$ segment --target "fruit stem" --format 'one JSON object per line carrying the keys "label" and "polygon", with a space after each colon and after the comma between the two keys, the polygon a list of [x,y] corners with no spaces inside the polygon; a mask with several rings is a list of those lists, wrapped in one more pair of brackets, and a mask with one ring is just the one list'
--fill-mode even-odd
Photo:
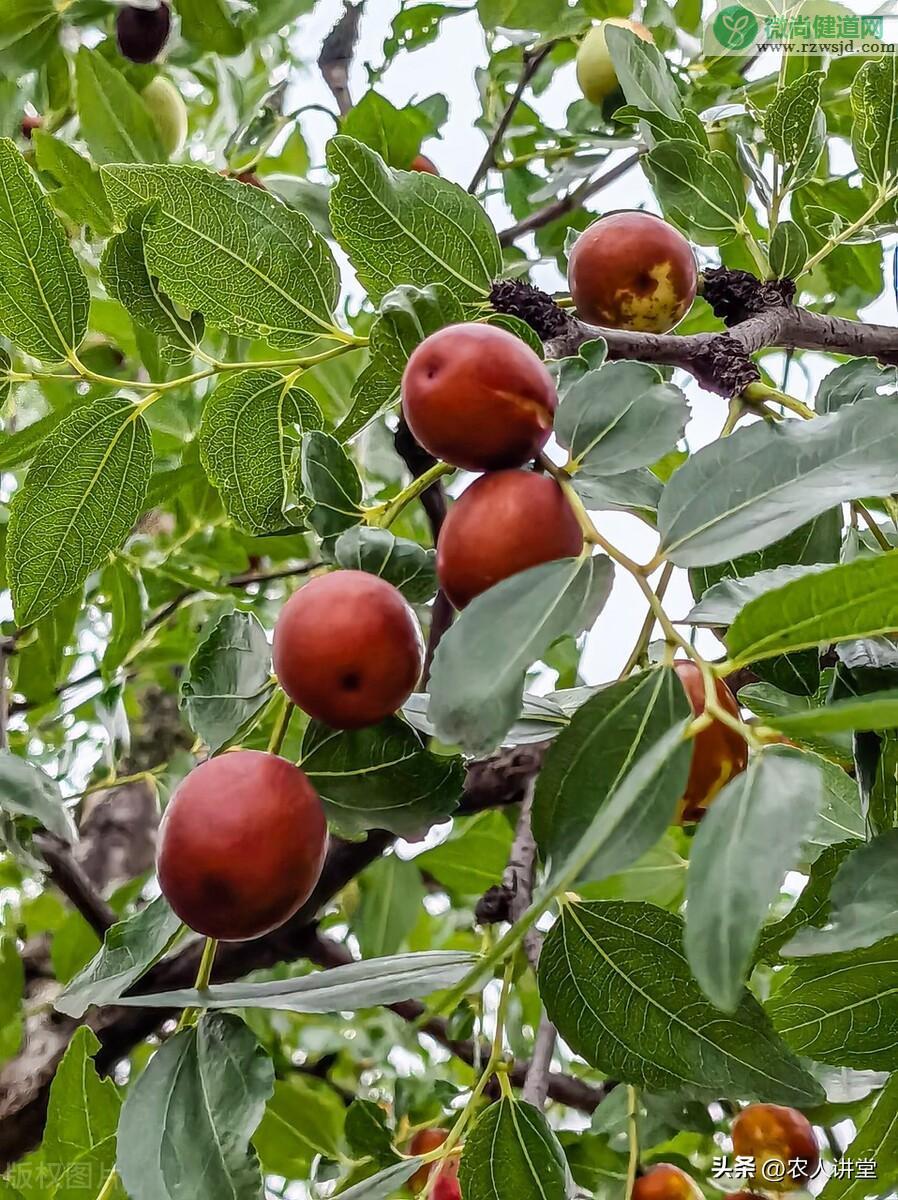
{"label": "fruit stem", "polygon": [[[213,938],[207,938],[204,947],[195,982],[195,990],[202,991],[208,988],[218,944],[217,940]],[[192,1027],[198,1019],[201,1010],[194,1008],[185,1008],[178,1023],[176,1032]]]}
{"label": "fruit stem", "polygon": [[437,462],[421,475],[416,478],[393,499],[365,511],[365,521],[368,526],[387,529],[408,504],[417,498],[442,477],[453,472],[456,468],[444,462]]}
{"label": "fruit stem", "polygon": [[813,419],[817,414],[805,404],[789,395],[762,382],[758,381],[750,384],[743,390],[742,396],[745,401],[751,404],[757,404],[767,401],[779,404],[790,411],[805,419]]}
{"label": "fruit stem", "polygon": [[287,696],[283,693],[267,749],[270,754],[279,755],[281,751],[295,707]]}
{"label": "fruit stem", "polygon": [[627,1097],[628,1101],[627,1114],[629,1153],[625,1196],[625,1200],[631,1200],[636,1178],[639,1156],[638,1126],[637,1122],[638,1110],[638,1096],[637,1089],[632,1085],[627,1085]]}

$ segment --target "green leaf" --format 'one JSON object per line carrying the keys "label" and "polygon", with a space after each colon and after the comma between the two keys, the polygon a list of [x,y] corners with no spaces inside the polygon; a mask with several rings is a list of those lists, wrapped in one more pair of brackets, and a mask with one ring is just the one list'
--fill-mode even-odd
{"label": "green leaf", "polygon": [[662,536],[662,552],[679,566],[697,566],[714,563],[764,547],[835,504],[862,496],[889,495],[896,485],[895,463],[889,447],[898,434],[898,407],[887,397],[870,398],[812,422],[785,421],[773,426],[761,421],[699,450],[673,475],[664,490],[659,507],[659,526]]}
{"label": "green leaf", "polygon": [[329,822],[350,838],[373,828],[387,829],[400,836],[416,836],[437,820],[447,818],[456,807],[462,791],[463,773],[459,758],[431,755],[419,734],[397,717],[365,729],[341,732],[311,721],[304,734],[301,765],[321,797]]}
{"label": "green leaf", "polygon": [[698,827],[690,855],[684,947],[693,974],[707,997],[719,1008],[734,1013],[744,993],[745,979],[761,926],[804,842],[816,822],[823,800],[822,778],[814,760],[787,747],[773,747],[751,757],[747,770],[726,785]]}
{"label": "green leaf", "polygon": [[[739,701],[767,723],[778,728],[780,719],[803,714],[815,708],[815,700],[809,695],[792,695],[771,684],[759,683],[740,688]],[[851,736],[843,733],[827,736],[808,729],[805,733],[796,733],[794,740],[825,757],[834,758],[841,762],[849,762],[852,757]]]}
{"label": "green leaf", "polygon": [[[660,738],[691,713],[685,693],[673,669],[647,671],[603,688],[575,712],[570,723],[550,746],[537,779],[532,810],[532,831],[543,859],[557,866],[580,845],[600,808],[606,807],[631,768]],[[655,779],[659,805],[667,810],[663,828],[669,823],[680,794],[675,791],[683,771],[671,770],[668,779]],[[651,807],[651,800],[643,795],[639,802],[643,812]],[[687,768],[691,752],[687,745],[684,749]]]}
{"label": "green leaf", "polygon": [[531,1104],[518,1101],[512,1097],[504,1097],[482,1112],[466,1139],[459,1169],[459,1182],[466,1200],[565,1200],[568,1194],[568,1167],[562,1148],[542,1112]]}
{"label": "green leaf", "polygon": [[44,828],[69,844],[78,839],[74,823],[65,807],[58,785],[36,766],[24,759],[8,753],[0,753],[0,811],[13,817],[23,817],[35,820]]}
{"label": "green leaf", "polygon": [[82,1018],[91,1005],[101,1006],[113,1003],[144,974],[165,951],[181,927],[180,919],[173,913],[165,899],[161,895],[133,916],[114,925],[107,931],[101,949],[88,965],[75,976],[55,1002],[56,1010],[75,1018]]}
{"label": "green leaf", "polygon": [[755,953],[755,961],[777,961],[784,946],[797,931],[800,937],[804,930],[821,925],[826,919],[832,882],[841,865],[859,843],[854,840],[842,842],[826,847],[811,867],[809,876],[801,893],[788,913],[779,920],[764,926]]}
{"label": "green leaf", "polygon": [[49,363],[63,361],[79,346],[86,331],[89,311],[89,291],[87,281],[69,244],[59,218],[54,214],[31,172],[10,139],[0,139],[0,178],[3,184],[0,194],[0,257],[4,266],[0,278],[0,333],[26,353]]}
{"label": "green leaf", "polygon": [[266,1174],[277,1174],[289,1179],[307,1179],[314,1157],[319,1154],[333,1160],[339,1159],[344,1121],[344,1105],[338,1093],[325,1081],[293,1072],[288,1081],[278,1080],[261,1122],[252,1139]]}
{"label": "green leaf", "polygon": [[612,510],[644,509],[651,513],[656,512],[663,487],[661,481],[650,471],[643,467],[635,470],[609,476],[595,476],[587,469],[580,469],[573,478],[573,488],[588,509],[595,511]]}
{"label": "green leaf", "polygon": [[78,408],[65,418],[39,447],[24,482],[12,499],[7,546],[7,567],[17,619],[22,624],[30,624],[49,612],[60,599],[73,593],[128,537],[143,509],[153,465],[151,434],[138,406],[119,396],[110,396]]}
{"label": "green leaf", "polygon": [[167,157],[161,143],[154,120],[137,90],[129,83],[125,76],[97,51],[81,46],[75,60],[78,110],[81,134],[96,164],[119,163],[160,163]]}
{"label": "green leaf", "polygon": [[604,555],[581,559],[562,559],[521,572],[476,597],[440,642],[434,660],[430,684],[429,715],[441,739],[449,744],[458,743],[471,753],[487,753],[500,743],[519,713],[527,668],[548,646],[565,634],[576,634],[593,623],[606,602],[613,580],[613,566]]}
{"label": "green leaf", "polygon": [[684,719],[663,733],[635,763],[605,803],[601,805],[578,843],[564,856],[553,862],[549,883],[556,890],[566,890],[582,877],[593,880],[606,878],[635,863],[658,842],[671,822],[688,777],[691,748],[684,735],[688,721]]}
{"label": "green leaf", "polygon": [[334,433],[338,440],[345,442],[354,436],[398,400],[402,375],[411,352],[430,334],[447,325],[462,322],[465,316],[465,306],[445,284],[434,284],[421,288],[403,285],[393,289],[381,301],[378,315],[370,332],[369,349],[370,362],[353,383],[350,409]]}
{"label": "green leaf", "polygon": [[577,465],[596,475],[613,475],[652,464],[673,448],[683,435],[691,412],[680,389],[664,382],[659,372],[648,364],[624,361],[610,363],[584,374],[568,391],[556,415],[553,431],[560,443],[568,449]]}
{"label": "green leaf", "polygon": [[742,175],[735,161],[722,152],[707,150],[691,140],[673,139],[661,142],[652,149],[645,160],[662,207],[669,218],[701,245],[724,245],[741,231],[746,203],[746,194]]}
{"label": "green leaf", "polygon": [[369,1159],[378,1165],[394,1163],[398,1157],[392,1145],[393,1135],[389,1125],[387,1115],[381,1107],[373,1101],[358,1097],[351,1102],[346,1113],[345,1130],[348,1147],[355,1158]]}
{"label": "green leaf", "polygon": [[340,1192],[340,1200],[388,1200],[395,1196],[421,1165],[420,1157],[402,1160],[379,1171],[375,1174]]}
{"label": "green leaf", "polygon": [[819,929],[807,928],[800,931],[782,950],[783,957],[791,958],[823,955],[872,946],[882,939],[898,935],[898,901],[894,869],[898,830],[890,829],[857,848],[840,867],[833,884],[829,899],[829,914],[826,926]]}
{"label": "green leaf", "polygon": [[355,466],[339,442],[329,434],[313,431],[302,438],[301,453],[301,474],[303,495],[313,503],[307,515],[308,523],[320,537],[326,549],[332,548],[338,536],[361,521],[362,484]]}
{"label": "green leaf", "polygon": [[865,949],[808,958],[799,963],[767,1003],[767,1010],[775,1026],[786,1042],[796,1053],[830,1065],[882,1071],[898,1069],[898,1041],[894,1035],[898,1023],[898,997],[895,990],[895,967],[898,939],[892,937]]}
{"label": "green leaf", "polygon": [[814,404],[817,413],[833,412],[847,404],[852,404],[876,393],[879,388],[887,386],[894,390],[898,383],[898,368],[883,366],[875,358],[857,358],[836,367],[823,379],[818,389]]}
{"label": "green leaf", "polygon": [[435,565],[435,552],[407,539],[398,538],[388,530],[356,525],[341,535],[335,546],[335,558],[338,565],[348,569],[363,570],[383,578],[394,586],[413,604],[423,604],[432,599],[438,588]]}
{"label": "green leaf", "polygon": [[123,561],[113,560],[104,570],[101,583],[109,608],[111,620],[110,636],[101,663],[101,667],[104,680],[111,681],[143,635],[146,598],[141,580],[132,567]]}
{"label": "green leaf", "polygon": [[416,858],[415,862],[420,870],[431,876],[456,897],[479,897],[490,887],[500,883],[511,849],[513,833],[506,816],[499,812],[483,812],[465,822],[455,820],[449,837],[439,845]]}
{"label": "green leaf", "polygon": [[820,1200],[864,1200],[873,1191],[884,1195],[882,1189],[893,1186],[898,1178],[898,1075],[893,1075],[881,1092],[874,1108],[858,1129],[854,1138],[844,1152],[847,1161],[873,1161],[876,1165],[876,1181],[871,1181],[860,1176],[847,1173],[840,1177],[832,1176],[826,1183],[820,1195]]}
{"label": "green leaf", "polygon": [[866,826],[858,783],[839,766],[822,758],[817,759],[822,773],[825,796],[825,802],[818,826],[808,841],[811,847],[826,847],[843,841],[847,838],[866,839]]}
{"label": "green leaf", "polygon": [[260,1121],[274,1085],[273,1063],[244,1023],[236,1015],[209,1014],[196,1027],[183,1030],[161,1046],[127,1095],[119,1124],[117,1166],[130,1200],[169,1200],[206,1195],[227,1196],[235,1200],[258,1200],[262,1187],[260,1167],[249,1140]]}
{"label": "green leaf", "polygon": [[362,957],[366,959],[396,954],[415,926],[423,906],[424,893],[419,870],[415,863],[403,861],[395,853],[377,860],[359,876],[360,896],[359,906],[353,914],[350,925],[357,938]]}
{"label": "green leaf", "polygon": [[272,697],[270,648],[263,628],[254,614],[236,611],[222,616],[195,650],[182,685],[182,703],[191,727],[214,753],[249,727]]}
{"label": "green leaf", "polygon": [[150,222],[151,209],[137,209],[128,214],[126,228],[107,242],[100,264],[101,277],[109,295],[120,302],[139,326],[156,334],[160,341],[159,353],[164,361],[174,364],[188,363],[203,337],[203,322],[199,314],[189,321],[181,316],[172,302],[160,289],[157,281],[149,274],[144,254],[145,235]]}
{"label": "green leaf", "polygon": [[796,223],[788,220],[779,223],[770,242],[769,255],[771,270],[776,277],[783,278],[796,279],[802,274],[809,255],[808,243],[804,233]]}
{"label": "green leaf", "polygon": [[23,1001],[25,994],[25,968],[14,937],[3,935],[0,939],[0,1062],[16,1054],[20,1048],[24,1027]]}
{"label": "green leaf", "polygon": [[413,106],[397,109],[385,97],[370,89],[354,106],[341,122],[341,133],[367,146],[378,154],[389,167],[407,170],[420,148],[422,140],[430,132],[430,123],[425,114]]}
{"label": "green leaf", "polygon": [[32,135],[36,164],[43,180],[48,184],[50,201],[57,210],[79,225],[85,225],[102,237],[112,233],[113,215],[105,194],[99,173],[90,162],[62,140],[42,130],[35,130]]}
{"label": "green leaf", "polygon": [[18,72],[41,65],[57,39],[60,27],[60,13],[53,0],[4,0],[0,13],[0,69],[11,72],[14,77]]}
{"label": "green leaf", "polygon": [[[182,36],[204,51],[224,56],[234,56],[240,54],[245,46],[245,37],[241,26],[236,23],[226,0],[176,0],[176,6],[180,19]],[[284,24],[289,23],[285,17]]]}
{"label": "green leaf", "polygon": [[190,311],[201,311],[209,325],[235,335],[263,339],[278,349],[294,349],[319,336],[333,336],[331,317],[339,290],[338,270],[328,246],[304,215],[284,205],[268,192],[223,178],[201,166],[105,166],[101,174],[118,224],[123,227],[131,210],[153,207],[143,229],[146,266],[167,295]]}
{"label": "green leaf", "polygon": [[802,736],[839,733],[849,731],[882,730],[898,727],[898,689],[837,701],[822,707],[812,708],[790,715],[768,719],[775,728],[788,735]]}
{"label": "green leaf", "polygon": [[622,27],[608,26],[605,31],[606,41],[620,86],[628,103],[639,109],[658,113],[678,121],[682,115],[682,103],[676,83],[664,56],[657,47],[639,38],[630,30]]}
{"label": "green leaf", "polygon": [[896,187],[898,176],[898,58],[892,54],[875,60],[865,62],[855,76],[851,88],[851,105],[853,117],[851,140],[856,160],[865,178],[883,189]]}
{"label": "green leaf", "polygon": [[451,986],[460,981],[476,962],[476,955],[455,951],[425,951],[353,963],[293,979],[280,979],[257,983],[243,982],[214,985],[202,990],[182,989],[165,993],[124,997],[117,1003],[131,1007],[199,1007],[210,1010],[247,1007],[302,1013],[326,1013],[364,1009],[422,997]]}
{"label": "green leaf", "polygon": [[684,623],[708,626],[727,626],[732,624],[745,606],[759,597],[778,590],[797,579],[829,569],[829,564],[816,564],[784,565],[743,577],[726,577],[708,588],[684,619]]}
{"label": "green leaf", "polygon": [[898,552],[893,551],[822,570],[804,574],[754,599],[739,612],[727,635],[727,646],[734,664],[744,664],[806,647],[887,633],[898,628]]}
{"label": "green leaf", "polygon": [[764,133],[784,169],[782,185],[784,189],[799,187],[813,176],[826,142],[826,121],[820,105],[821,87],[826,74],[816,71],[808,71],[776,93],[763,115]]}
{"label": "green leaf", "polygon": [[501,269],[501,252],[495,230],[480,203],[457,185],[425,173],[391,171],[377,154],[351,138],[340,135],[328,142],[327,163],[338,180],[331,193],[330,214],[335,237],[349,256],[360,280],[376,303],[400,283],[422,287],[441,282],[463,301],[483,300]]}
{"label": "green leaf", "polygon": [[76,1030],[51,1084],[47,1122],[42,1147],[44,1156],[54,1167],[54,1198],[61,1200],[94,1200],[113,1169],[115,1162],[115,1138],[122,1104],[117,1088],[111,1080],[99,1078],[92,1060],[100,1046],[99,1040],[89,1028],[82,1026]]}
{"label": "green leaf", "polygon": [[652,906],[636,903],[567,904],[543,943],[539,966],[539,988],[549,1017],[572,1050],[611,1078],[659,1092],[676,1092],[697,1098],[737,1097],[803,1106],[821,1101],[823,1090],[779,1041],[758,1002],[746,991],[734,1016],[723,1015],[706,1000],[692,977],[681,948],[683,931],[682,918]]}
{"label": "green leaf", "polygon": [[[296,494],[300,437],[305,431],[322,429],[323,419],[318,403],[303,389],[288,386],[286,378],[275,370],[249,370],[233,374],[218,385],[205,405],[199,433],[200,456],[207,474],[219,492],[229,516],[238,526],[256,535],[282,530],[291,521],[291,500]],[[301,524],[301,514],[293,512],[294,523]]]}

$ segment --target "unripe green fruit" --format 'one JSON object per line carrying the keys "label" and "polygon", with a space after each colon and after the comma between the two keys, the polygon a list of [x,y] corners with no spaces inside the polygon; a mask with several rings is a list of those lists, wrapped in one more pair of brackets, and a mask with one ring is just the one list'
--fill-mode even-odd
{"label": "unripe green fruit", "polygon": [[141,96],[153,119],[160,143],[166,155],[170,158],[176,155],[182,148],[186,139],[188,130],[188,115],[185,103],[180,93],[172,82],[166,76],[158,75],[142,91]]}
{"label": "unripe green fruit", "polygon": [[619,86],[616,71],[606,41],[606,26],[613,25],[630,29],[636,36],[647,42],[654,42],[650,30],[637,21],[618,18],[610,18],[594,26],[587,34],[579,48],[576,61],[577,79],[585,98],[598,106]]}

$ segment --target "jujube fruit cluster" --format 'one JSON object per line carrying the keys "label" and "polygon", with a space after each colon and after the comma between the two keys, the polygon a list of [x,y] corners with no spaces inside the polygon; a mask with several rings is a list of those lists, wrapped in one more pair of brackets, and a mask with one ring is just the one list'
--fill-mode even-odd
{"label": "jujube fruit cluster", "polygon": [[157,870],[160,888],[174,911],[190,928],[211,938],[236,942],[258,937],[282,925],[309,898],[321,874],[328,839],[326,821],[321,801],[305,774],[297,767],[274,754],[238,749],[211,759],[192,770],[177,788],[166,809],[159,831]]}
{"label": "jujube fruit cluster", "polygon": [[116,19],[116,36],[119,49],[123,56],[136,63],[146,64],[152,62],[159,56],[169,37],[171,28],[171,10],[169,4],[163,0],[156,9],[150,10],[129,6],[121,8]]}
{"label": "jujube fruit cluster", "polygon": [[610,214],[594,222],[576,240],[570,254],[568,268],[568,284],[578,315],[588,323],[613,328],[658,333],[668,332],[686,315],[695,300],[698,279],[695,255],[687,239],[660,217],[642,211],[628,211]]}
{"label": "jujube fruit cluster", "polygon": [[578,50],[576,61],[577,79],[585,98],[594,104],[601,105],[607,97],[619,88],[618,76],[607,44],[606,33],[608,26],[617,26],[628,29],[642,40],[653,43],[651,31],[638,21],[619,18],[609,18],[592,27],[583,40]]}
{"label": "jujube fruit cluster", "polygon": [[[748,762],[748,748],[745,739],[735,730],[718,719],[712,719],[711,723],[694,737],[690,771],[678,814],[681,822],[697,821],[720,790],[731,779],[745,770]],[[705,688],[700,668],[692,660],[676,660],[674,667],[695,716],[701,715],[705,709]],[[724,681],[717,679],[715,685],[716,699],[721,708],[736,718],[741,717],[738,702]]]}
{"label": "jujube fruit cluster", "polygon": [[770,1104],[754,1104],[743,1109],[734,1120],[732,1130],[733,1149],[736,1156],[744,1156],[754,1161],[754,1182],[763,1189],[786,1191],[800,1188],[817,1172],[820,1162],[820,1154],[812,1126],[806,1117],[794,1108]]}
{"label": "jujube fruit cluster", "polygon": [[402,380],[402,409],[410,430],[428,452],[459,468],[489,472],[471,484],[451,507],[437,541],[437,572],[441,587],[454,606],[459,609],[497,583],[528,568],[560,558],[579,555],[583,547],[583,533],[556,480],[521,468],[536,457],[550,436],[558,399],[553,379],[536,353],[520,339],[498,327],[484,324],[449,325],[426,339],[411,355]]}
{"label": "jujube fruit cluster", "polygon": [[278,681],[291,700],[311,716],[337,729],[355,729],[380,722],[400,708],[417,685],[423,666],[423,642],[415,613],[395,587],[376,576],[361,571],[343,570],[314,578],[294,594],[283,607],[275,627],[273,643],[273,662]]}

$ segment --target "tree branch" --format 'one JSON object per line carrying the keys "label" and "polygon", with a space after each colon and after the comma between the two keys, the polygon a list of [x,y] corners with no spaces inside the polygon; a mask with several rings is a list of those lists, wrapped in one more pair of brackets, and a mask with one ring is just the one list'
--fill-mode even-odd
{"label": "tree branch", "polygon": [[691,373],[703,388],[730,398],[760,378],[760,372],[750,356],[763,349],[814,349],[856,356],[872,356],[889,365],[898,365],[898,332],[894,328],[815,313],[789,303],[780,291],[749,277],[767,307],[750,306],[741,298],[737,309],[719,302],[720,280],[715,280],[715,310],[721,315],[740,318],[725,332],[706,332],[688,335],[647,333],[591,326],[563,311],[549,295],[527,284],[506,280],[498,281],[490,294],[494,309],[521,317],[545,340],[547,357],[557,358],[575,355],[584,343],[601,338],[607,342],[609,359],[631,359],[673,366]]}
{"label": "tree branch", "polygon": [[48,867],[52,881],[82,915],[101,940],[107,931],[119,918],[95,889],[92,882],[72,856],[68,846],[60,838],[48,833],[35,834],[34,841]]}
{"label": "tree branch", "polygon": [[491,168],[495,165],[497,151],[511,123],[514,114],[527,87],[539,68],[557,43],[557,39],[548,42],[540,47],[525,50],[523,56],[523,67],[520,79],[506,107],[489,140],[488,145],[467,189],[469,193],[475,193]]}
{"label": "tree branch", "polygon": [[499,233],[500,244],[504,247],[510,246],[520,237],[557,220],[580,207],[591,197],[620,178],[639,162],[642,151],[637,151],[595,178],[585,180],[565,196],[552,202],[530,214],[525,218]]}

